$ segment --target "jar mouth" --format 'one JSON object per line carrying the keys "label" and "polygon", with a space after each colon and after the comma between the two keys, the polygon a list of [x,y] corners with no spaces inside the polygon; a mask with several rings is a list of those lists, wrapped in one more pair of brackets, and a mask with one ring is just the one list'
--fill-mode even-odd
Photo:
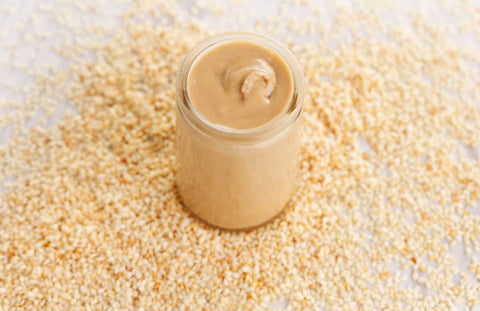
{"label": "jar mouth", "polygon": [[[176,90],[176,104],[178,112],[190,123],[190,125],[206,136],[211,136],[234,142],[245,142],[254,141],[267,138],[272,136],[276,133],[280,132],[294,122],[301,114],[304,90],[303,72],[297,60],[290,50],[282,44],[267,36],[261,34],[250,32],[226,32],[211,37],[201,42],[191,49],[185,56],[181,64],[177,75]],[[187,86],[188,78],[192,67],[196,60],[206,51],[212,47],[232,41],[250,41],[270,48],[274,51],[285,61],[292,76],[293,86],[292,96],[290,101],[282,112],[277,115],[267,123],[257,127],[246,129],[236,129],[214,123],[208,120],[195,109],[189,97]]]}

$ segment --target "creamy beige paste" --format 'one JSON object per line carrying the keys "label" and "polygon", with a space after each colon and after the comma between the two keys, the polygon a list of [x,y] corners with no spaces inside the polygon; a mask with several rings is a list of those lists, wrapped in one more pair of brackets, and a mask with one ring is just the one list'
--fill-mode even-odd
{"label": "creamy beige paste", "polygon": [[[242,229],[257,226],[273,218],[286,206],[295,188],[300,130],[299,119],[269,138],[252,144],[237,144],[210,137],[199,132],[180,115],[177,119],[177,161],[179,165],[177,173],[177,185],[184,204],[197,216],[209,223],[226,229]],[[246,41],[234,41],[211,47],[198,57],[191,67],[187,83],[187,92],[193,107],[205,119],[217,125],[235,129],[252,129],[268,123],[282,112],[291,102],[294,85],[292,75],[287,64],[275,51],[255,43]]]}
{"label": "creamy beige paste", "polygon": [[275,51],[252,42],[244,41],[234,41],[219,45],[206,51],[194,64],[189,74],[187,83],[188,95],[195,109],[209,121],[216,124],[236,129],[248,129],[258,127],[267,123],[284,110],[291,100],[293,89],[292,76],[286,63]]}

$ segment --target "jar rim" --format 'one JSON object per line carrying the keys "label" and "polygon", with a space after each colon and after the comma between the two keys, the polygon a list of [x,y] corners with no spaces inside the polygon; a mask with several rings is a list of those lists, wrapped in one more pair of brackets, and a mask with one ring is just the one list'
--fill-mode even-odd
{"label": "jar rim", "polygon": [[[294,123],[301,113],[304,94],[304,81],[302,69],[296,58],[288,48],[279,42],[265,35],[253,32],[225,32],[210,37],[202,41],[195,46],[187,53],[182,61],[177,75],[176,88],[176,102],[177,110],[187,121],[193,127],[206,136],[214,137],[233,142],[251,142],[266,139],[273,136],[277,133],[282,131],[290,125]],[[195,109],[188,95],[187,83],[191,68],[197,59],[207,50],[217,45],[235,41],[248,41],[260,44],[272,49],[275,52],[285,61],[292,76],[293,84],[293,90],[291,100],[284,110],[267,123],[255,128],[243,129],[236,129],[214,123],[208,120]]]}

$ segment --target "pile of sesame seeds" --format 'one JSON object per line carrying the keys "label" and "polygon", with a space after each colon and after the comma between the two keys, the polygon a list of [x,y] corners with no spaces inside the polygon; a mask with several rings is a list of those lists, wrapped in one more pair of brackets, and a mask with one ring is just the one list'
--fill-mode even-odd
{"label": "pile of sesame seeds", "polygon": [[[338,24],[353,31],[347,19],[367,19],[365,29],[333,48],[329,44],[344,35],[343,29],[318,33],[323,42],[304,46],[286,39],[302,64],[309,84],[305,105],[300,188],[283,215],[259,229],[238,233],[228,232],[209,227],[190,216],[182,206],[175,188],[174,116],[175,74],[182,56],[209,33],[195,25],[156,26],[141,22],[127,22],[109,42],[95,45],[95,61],[77,61],[60,75],[73,77],[64,94],[78,110],[50,129],[34,128],[25,136],[14,138],[0,150],[0,168],[3,179],[16,178],[0,196],[0,304],[1,308],[180,309],[256,309],[272,307],[285,300],[289,309],[424,309],[480,305],[480,161],[477,150],[480,144],[479,71],[479,56],[470,49],[449,44],[444,29],[436,28],[416,15],[411,18],[418,27],[412,32],[380,24],[374,15],[369,17],[343,10],[338,13]],[[292,29],[313,31],[312,23],[290,25]],[[463,252],[463,266],[454,261],[453,251]],[[379,40],[371,34],[389,34],[390,40]],[[52,80],[43,83],[59,88]],[[268,28],[280,21],[272,20]],[[134,10],[129,18],[138,17]]]}

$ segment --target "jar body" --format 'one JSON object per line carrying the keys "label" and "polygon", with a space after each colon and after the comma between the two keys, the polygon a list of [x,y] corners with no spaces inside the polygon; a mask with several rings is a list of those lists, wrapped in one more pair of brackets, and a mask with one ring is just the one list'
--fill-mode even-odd
{"label": "jar body", "polygon": [[201,219],[215,226],[228,229],[242,229],[254,227],[262,224],[273,218],[284,209],[295,189],[301,129],[301,118],[297,118],[294,122],[280,132],[264,141],[250,144],[236,144],[219,140],[199,133],[189,124],[181,114],[177,112],[177,186],[183,202],[193,213]]}
{"label": "jar body", "polygon": [[[227,229],[247,229],[263,224],[278,215],[288,203],[296,187],[297,169],[301,130],[301,115],[304,92],[303,75],[299,64],[288,49],[272,39],[259,34],[249,33],[225,33],[210,38],[195,46],[185,57],[178,72],[176,91],[176,108],[177,162],[176,183],[184,205],[202,220],[215,226]],[[189,97],[187,86],[190,70],[198,57],[209,48],[217,44],[235,40],[255,42],[271,49],[284,59],[287,64],[293,80],[293,92],[289,103],[285,109],[267,124],[249,129],[234,129],[212,123],[197,112]]]}

